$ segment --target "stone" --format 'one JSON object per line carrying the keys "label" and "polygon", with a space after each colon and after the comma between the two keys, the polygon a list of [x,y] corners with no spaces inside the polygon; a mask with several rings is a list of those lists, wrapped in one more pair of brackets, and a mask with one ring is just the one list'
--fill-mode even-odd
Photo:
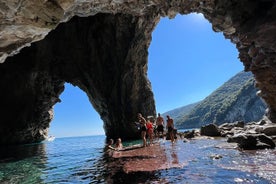
{"label": "stone", "polygon": [[227,142],[233,143],[234,142],[238,143],[239,148],[246,150],[250,150],[263,149],[269,148],[271,149],[275,148],[275,144],[273,140],[269,137],[263,134],[252,134],[240,133],[242,134],[237,134],[233,136],[228,138]]}
{"label": "stone", "polygon": [[225,123],[221,125],[218,126],[219,129],[228,130],[230,130],[235,127],[239,127],[243,128],[245,125],[244,121],[235,121],[237,122],[229,123]]}
{"label": "stone", "polygon": [[262,132],[267,135],[270,136],[272,136],[276,135],[276,125],[270,125],[263,127]]}
{"label": "stone", "polygon": [[184,136],[182,137],[189,139],[193,138],[194,136],[195,138],[195,132],[193,129],[192,131],[184,132]]}
{"label": "stone", "polygon": [[172,151],[168,151],[166,150],[170,149],[168,145],[160,145],[160,143],[156,143],[151,146],[143,147],[141,148],[131,149],[124,151],[114,151],[111,157],[115,159],[115,162],[121,159],[122,160],[118,165],[117,163],[117,167],[122,167],[122,169],[125,173],[140,172],[150,172],[167,169],[174,168],[181,168],[186,165],[187,165],[186,161],[184,161],[178,158],[178,152]]}
{"label": "stone", "polygon": [[0,89],[1,110],[0,139],[0,144],[20,144],[40,141],[47,137],[47,133],[52,117],[48,112],[58,101],[64,87],[64,82],[68,82],[82,89],[87,95],[92,105],[99,114],[104,123],[105,132],[108,137],[123,136],[127,138],[139,138],[136,127],[130,123],[135,121],[137,111],[146,115],[155,115],[155,104],[150,82],[147,77],[147,65],[148,49],[151,39],[151,34],[161,17],[167,16],[173,18],[177,13],[186,14],[194,12],[203,13],[205,18],[212,24],[213,30],[223,32],[225,37],[235,44],[238,50],[240,59],[244,66],[244,71],[251,71],[254,75],[260,91],[259,95],[267,104],[268,108],[266,116],[271,122],[276,123],[276,33],[276,6],[274,0],[259,1],[241,0],[208,0],[204,1],[198,0],[179,0],[164,1],[160,0],[148,1],[131,0],[119,1],[100,0],[82,1],[65,0],[49,1],[37,1],[33,0],[25,1],[10,0],[0,2]]}
{"label": "stone", "polygon": [[213,154],[209,156],[210,158],[214,160],[221,159],[222,157],[222,155],[217,154]]}
{"label": "stone", "polygon": [[209,125],[202,126],[200,130],[200,134],[202,135],[211,136],[219,136],[221,135],[219,131],[218,126],[214,124],[207,124]]}

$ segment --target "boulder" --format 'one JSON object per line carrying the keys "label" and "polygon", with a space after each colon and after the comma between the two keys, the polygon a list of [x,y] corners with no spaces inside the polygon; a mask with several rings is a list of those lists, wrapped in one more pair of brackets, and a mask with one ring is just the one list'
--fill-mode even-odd
{"label": "boulder", "polygon": [[269,136],[276,135],[276,125],[272,124],[274,125],[265,126],[262,131],[263,133]]}
{"label": "boulder", "polygon": [[200,130],[200,134],[202,135],[211,136],[221,136],[221,134],[217,125],[213,124],[207,124],[209,125],[202,126]]}
{"label": "boulder", "polygon": [[190,131],[184,132],[184,136],[183,134],[184,138],[185,138],[189,139],[195,137],[195,130]]}
{"label": "boulder", "polygon": [[264,134],[252,134],[240,133],[242,134],[237,134],[233,136],[228,138],[227,142],[234,142],[238,143],[239,148],[246,150],[264,149],[269,148],[275,148],[275,144],[273,140],[269,137]]}

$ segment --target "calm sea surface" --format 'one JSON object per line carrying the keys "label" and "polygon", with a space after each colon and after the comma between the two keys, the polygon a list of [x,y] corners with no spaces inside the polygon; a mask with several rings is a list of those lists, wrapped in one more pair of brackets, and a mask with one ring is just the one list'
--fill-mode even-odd
{"label": "calm sea surface", "polygon": [[[111,167],[113,160],[106,157],[103,151],[105,140],[105,136],[89,136],[85,137],[57,138],[51,142],[46,142],[39,144],[26,145],[15,148],[1,148],[0,173],[0,183],[25,184],[29,184],[50,183],[54,184],[59,183],[155,183],[190,183],[188,184],[200,183],[276,183],[276,150],[246,151],[240,151],[233,149],[217,148],[215,146],[225,142],[225,139],[210,140],[193,140],[189,142],[184,142],[180,139],[172,146],[170,142],[165,140],[159,140],[161,145],[168,149],[166,153],[169,157],[173,152],[175,161],[185,163],[183,167],[157,171],[153,172],[139,172],[126,174]],[[212,157],[219,154],[223,158],[217,159]],[[140,141],[125,143],[126,144],[134,144],[141,143]]]}

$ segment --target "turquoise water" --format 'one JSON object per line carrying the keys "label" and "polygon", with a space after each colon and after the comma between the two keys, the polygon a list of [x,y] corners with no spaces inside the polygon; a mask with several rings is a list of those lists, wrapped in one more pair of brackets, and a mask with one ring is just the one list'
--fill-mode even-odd
{"label": "turquoise water", "polygon": [[[166,150],[167,157],[171,156],[178,162],[185,163],[183,167],[163,170],[152,172],[138,172],[126,174],[112,165],[119,163],[118,160],[106,157],[103,151],[105,140],[105,136],[88,136],[86,137],[57,138],[52,142],[46,142],[39,144],[26,145],[15,148],[1,148],[0,173],[0,183],[24,184],[55,183],[139,183],[235,183],[276,183],[276,150],[247,151],[248,152],[231,149],[216,148],[216,146],[226,141],[224,139],[210,140],[212,139],[184,142],[180,140],[172,146],[169,141],[162,140],[158,140]],[[222,156],[220,159],[211,159],[214,154]],[[135,142],[128,142],[128,144],[136,144],[141,142],[139,140]]]}

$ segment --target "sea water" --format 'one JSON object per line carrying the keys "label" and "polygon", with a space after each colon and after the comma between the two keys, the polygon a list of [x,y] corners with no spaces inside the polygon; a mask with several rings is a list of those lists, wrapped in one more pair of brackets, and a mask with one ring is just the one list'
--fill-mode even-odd
{"label": "sea water", "polygon": [[[226,141],[223,139],[212,139],[192,140],[185,142],[179,139],[173,144],[166,140],[162,139],[155,140],[166,149],[167,156],[173,156],[176,162],[181,162],[185,163],[183,167],[162,170],[151,172],[136,172],[126,174],[120,170],[112,169],[112,163],[114,160],[107,158],[104,152],[105,136],[88,136],[84,137],[57,138],[51,142],[45,142],[38,144],[23,145],[18,147],[9,147],[1,148],[0,173],[0,183],[22,184],[67,183],[178,183],[246,183],[276,183],[276,150],[242,151],[236,149],[218,148],[216,146]],[[135,144],[143,142],[139,140],[134,142],[124,142],[124,144]],[[212,155],[219,155],[220,157],[216,159]]]}

